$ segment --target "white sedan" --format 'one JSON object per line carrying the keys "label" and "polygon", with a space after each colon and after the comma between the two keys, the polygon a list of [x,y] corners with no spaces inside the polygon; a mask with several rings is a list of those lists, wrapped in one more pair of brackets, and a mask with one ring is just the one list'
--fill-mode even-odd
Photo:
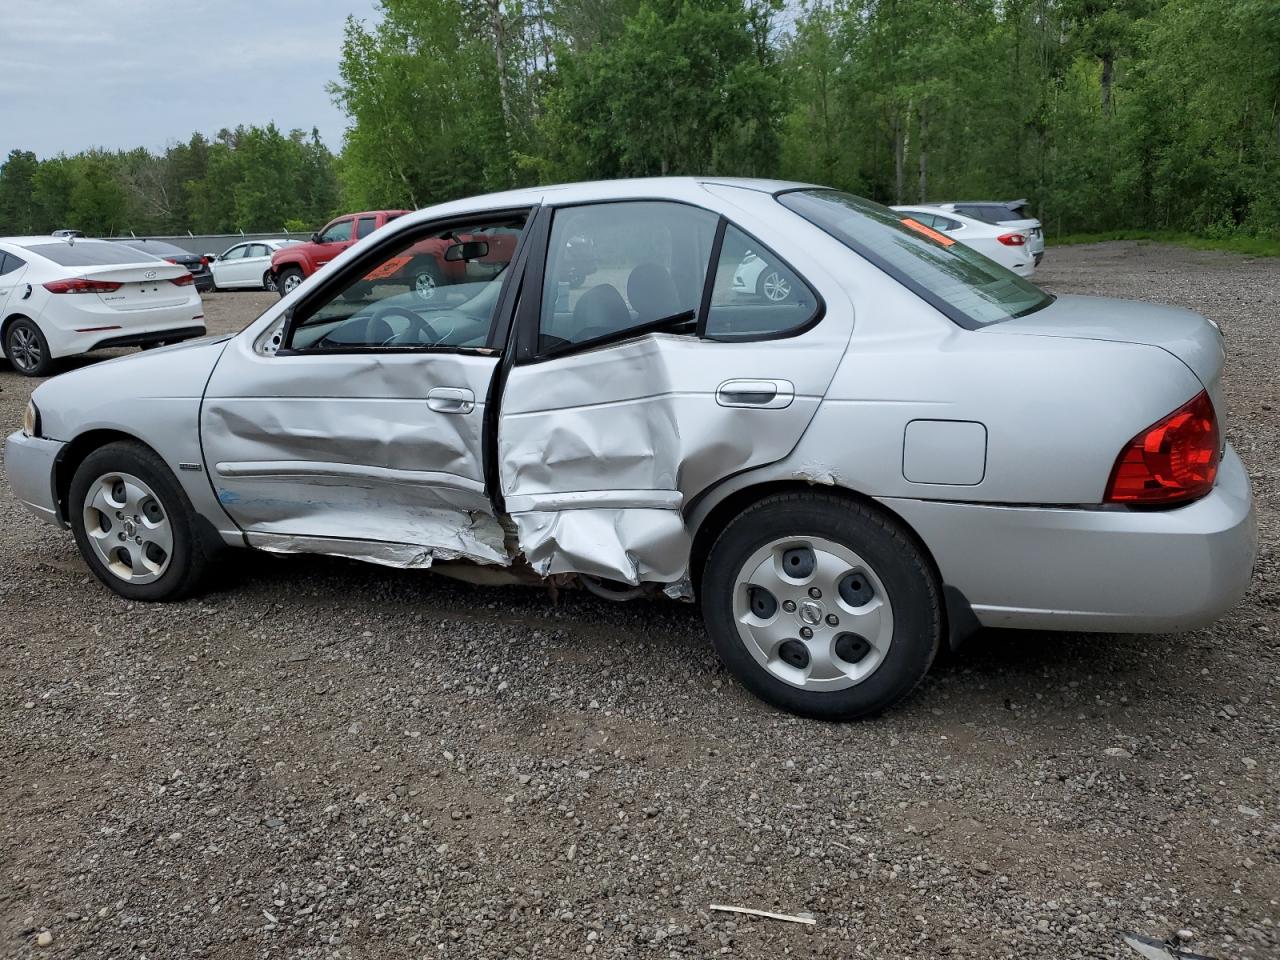
{"label": "white sedan", "polygon": [[908,226],[916,225],[933,234],[944,244],[958,241],[1023,277],[1031,277],[1036,267],[1028,233],[1017,228],[989,223],[957,213],[924,206],[893,206],[893,210],[901,215]]}
{"label": "white sedan", "polygon": [[285,239],[242,242],[232,247],[219,256],[209,256],[215,289],[256,289],[275,291],[276,285],[271,269],[272,255],[282,247],[299,241]]}
{"label": "white sedan", "polygon": [[149,346],[182,341],[205,334],[203,307],[191,274],[186,269],[120,244],[97,240],[43,236],[0,238],[0,356],[8,359],[18,373],[29,376],[47,376],[58,359],[108,347]]}

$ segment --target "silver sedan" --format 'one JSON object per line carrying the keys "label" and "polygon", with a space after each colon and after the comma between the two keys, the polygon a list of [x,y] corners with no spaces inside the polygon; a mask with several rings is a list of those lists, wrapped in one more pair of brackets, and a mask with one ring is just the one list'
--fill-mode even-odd
{"label": "silver sedan", "polygon": [[[528,189],[445,204],[403,217],[346,252],[236,335],[194,342],[80,369],[43,384],[6,448],[6,469],[18,497],[43,519],[71,528],[88,567],[121,596],[158,601],[189,594],[224,547],[335,555],[483,581],[575,584],[609,601],[654,594],[700,602],[712,643],[742,684],[771,703],[812,717],[853,718],[887,708],[921,681],[939,650],[981,626],[1136,632],[1190,629],[1218,618],[1246,591],[1257,546],[1250,490],[1241,462],[1222,436],[1223,342],[1214,324],[1190,312],[1145,303],[1050,295],[964,246],[904,223],[884,207],[829,189],[771,181],[658,179]],[[403,281],[421,257],[441,258],[450,270],[430,300]]]}

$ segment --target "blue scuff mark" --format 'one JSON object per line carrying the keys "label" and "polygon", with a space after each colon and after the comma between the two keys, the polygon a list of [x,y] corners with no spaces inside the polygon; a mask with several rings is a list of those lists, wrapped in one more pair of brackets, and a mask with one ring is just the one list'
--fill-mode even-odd
{"label": "blue scuff mark", "polygon": [[241,496],[234,491],[226,489],[219,489],[218,494],[218,498],[221,504],[233,504],[241,501]]}

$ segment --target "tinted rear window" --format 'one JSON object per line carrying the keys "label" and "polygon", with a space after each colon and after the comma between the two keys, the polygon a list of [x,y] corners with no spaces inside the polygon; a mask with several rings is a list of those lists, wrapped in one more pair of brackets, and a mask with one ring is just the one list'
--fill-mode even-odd
{"label": "tinted rear window", "polygon": [[126,245],[107,241],[77,240],[73,244],[61,241],[32,245],[26,248],[32,253],[65,267],[80,267],[106,265],[133,264],[147,261],[145,257],[138,251]]}
{"label": "tinted rear window", "polygon": [[191,256],[190,252],[173,244],[161,241],[144,240],[132,241],[117,241],[125,246],[144,252],[157,257],[184,257]]}
{"label": "tinted rear window", "polygon": [[963,244],[922,226],[919,231],[903,224],[899,214],[877,204],[833,190],[804,190],[781,194],[778,201],[853,250],[920,296],[960,325],[972,329],[1034,312],[1052,302],[1052,296]]}
{"label": "tinted rear window", "polygon": [[985,204],[956,204],[956,212],[978,219],[989,224],[996,224],[1004,221],[1020,219],[1013,211],[1003,205]]}

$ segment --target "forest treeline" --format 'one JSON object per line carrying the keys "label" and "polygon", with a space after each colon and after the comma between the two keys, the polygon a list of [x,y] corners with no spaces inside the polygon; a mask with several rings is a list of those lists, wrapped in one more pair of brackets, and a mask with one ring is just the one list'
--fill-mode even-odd
{"label": "forest treeline", "polygon": [[883,202],[1026,197],[1052,233],[1138,228],[1189,232],[1208,237],[1280,236],[1280,0],[815,0],[802,7],[776,0],[383,0],[375,22],[348,21],[333,97],[349,118],[341,153],[333,154],[314,134],[248,126],[172,145],[163,152],[95,150],[43,159],[15,150],[0,168],[0,232],[39,232],[70,225],[94,233],[214,232],[312,227],[341,209],[421,206],[465,195],[538,182],[685,173],[781,177],[828,183]]}

